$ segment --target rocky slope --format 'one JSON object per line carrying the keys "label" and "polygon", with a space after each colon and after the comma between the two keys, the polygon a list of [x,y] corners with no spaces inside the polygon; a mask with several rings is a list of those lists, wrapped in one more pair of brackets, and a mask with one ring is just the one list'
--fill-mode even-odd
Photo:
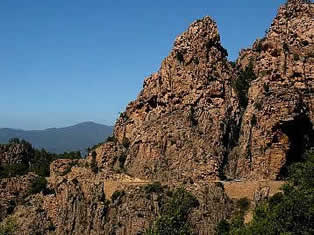
{"label": "rocky slope", "polygon": [[[16,234],[143,234],[162,213],[161,206],[165,198],[171,198],[172,192],[180,186],[195,195],[199,203],[188,218],[196,234],[213,234],[215,226],[220,219],[227,218],[235,210],[233,201],[228,198],[220,182],[212,182],[220,177],[262,180],[263,179],[276,179],[284,176],[285,166],[300,159],[302,152],[313,144],[313,98],[314,79],[313,52],[313,4],[299,0],[290,0],[278,10],[278,14],[264,39],[256,41],[251,49],[242,50],[234,69],[226,58],[227,54],[220,43],[220,39],[215,22],[211,18],[206,17],[193,23],[187,30],[175,40],[174,46],[168,57],[164,60],[159,71],[145,80],[143,89],[135,101],[130,103],[117,121],[113,136],[109,141],[95,149],[86,159],[76,160],[55,160],[50,167],[50,175],[45,193],[27,195],[5,214],[4,224],[10,220],[14,221]],[[254,74],[254,80],[248,83],[248,93],[241,94],[248,98],[244,106],[235,85],[244,70]],[[271,189],[261,183],[263,192],[258,191],[258,183],[251,189],[254,193],[251,198],[266,197]],[[145,185],[156,180],[162,181],[162,189],[147,190]],[[9,179],[3,179],[0,184],[3,190],[14,193],[15,189],[10,186]],[[230,184],[225,184],[226,190],[238,194]],[[25,183],[28,176],[21,176]]]}

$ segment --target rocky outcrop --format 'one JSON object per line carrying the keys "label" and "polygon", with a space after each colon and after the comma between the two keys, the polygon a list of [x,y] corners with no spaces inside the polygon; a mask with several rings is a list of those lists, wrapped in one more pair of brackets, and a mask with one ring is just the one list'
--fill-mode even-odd
{"label": "rocky outcrop", "polygon": [[27,175],[23,176],[14,177],[10,178],[0,179],[0,221],[13,212],[14,208],[19,204],[23,203],[24,202],[24,198],[30,195],[30,191],[31,185],[34,180],[34,179],[38,176],[32,173],[28,173]]}
{"label": "rocky outcrop", "polygon": [[[176,39],[172,50],[169,55],[162,63],[160,70],[145,80],[143,88],[136,100],[130,103],[117,121],[113,137],[107,142],[93,150],[86,159],[74,160],[58,159],[51,164],[47,190],[33,195],[23,195],[23,203],[10,208],[1,201],[1,211],[6,211],[0,219],[10,214],[3,222],[12,218],[17,226],[15,234],[142,234],[161,214],[160,208],[163,198],[169,198],[174,188],[183,187],[197,198],[199,205],[189,217],[194,232],[201,234],[213,234],[216,225],[222,218],[228,218],[234,208],[232,201],[226,196],[225,190],[230,198],[239,199],[248,195],[254,200],[259,201],[278,191],[282,182],[276,182],[275,187],[259,184],[261,179],[276,179],[284,175],[285,167],[300,157],[305,149],[313,144],[314,101],[313,92],[314,84],[313,49],[313,4],[299,0],[290,0],[278,10],[278,14],[264,39],[256,41],[251,49],[242,50],[234,68],[226,59],[227,53],[220,43],[220,39],[215,22],[209,17],[196,21],[181,35]],[[32,173],[20,178],[2,179],[0,183],[0,194],[5,196],[9,203],[11,195],[27,191]],[[254,81],[250,81],[245,107],[241,102],[235,84],[238,75],[249,66],[255,74]],[[13,164],[24,161],[20,150],[9,150],[0,150],[0,163]],[[231,182],[223,183],[214,180],[224,175],[230,178],[255,179],[257,181]],[[160,180],[164,190],[148,192],[144,186],[156,180]],[[19,182],[16,187],[11,183],[15,181]]]}
{"label": "rocky outcrop", "polygon": [[242,50],[236,64],[243,69],[251,62],[257,79],[251,83],[248,95],[249,102],[242,119],[239,143],[229,158],[229,167],[226,171],[229,176],[260,179],[276,179],[284,175],[285,167],[294,161],[298,161],[305,149],[313,145],[314,101],[314,46],[313,42],[314,32],[314,5],[300,0],[291,0],[279,9],[277,16],[274,20],[265,38],[256,41],[252,49]]}
{"label": "rocky outcrop", "polygon": [[[10,216],[3,221],[5,223],[9,218],[16,223],[15,234],[34,234],[38,233],[45,234],[143,234],[150,227],[160,214],[162,200],[165,200],[178,185],[176,184],[163,185],[164,190],[158,191],[148,191],[145,184],[138,184],[135,182],[124,183],[124,186],[114,193],[117,196],[105,195],[105,187],[109,187],[106,180],[106,174],[101,172],[97,174],[93,173],[90,167],[83,166],[77,161],[77,165],[69,164],[73,167],[66,174],[52,173],[49,182],[48,186],[50,193],[31,195],[25,198],[25,203],[18,205]],[[192,211],[189,219],[193,225],[193,230],[205,234],[212,234],[216,224],[223,218],[228,216],[233,207],[232,201],[225,195],[222,187],[213,183],[203,183],[195,184],[192,182],[186,182],[182,187],[194,194],[198,200],[200,204],[197,209]],[[111,178],[119,177],[122,181],[121,173]],[[54,165],[60,165],[61,159]],[[70,163],[64,162],[62,167]],[[122,184],[118,180],[115,184]]]}
{"label": "rocky outcrop", "polygon": [[[169,55],[163,62],[159,71],[146,79],[142,90],[136,100],[128,105],[126,111],[122,113],[116,124],[114,134],[120,144],[127,143],[127,148],[125,164],[125,168],[128,173],[147,179],[156,179],[164,181],[182,180],[186,178],[191,178],[198,180],[214,179],[218,177],[225,155],[228,149],[229,138],[233,135],[233,128],[239,121],[239,115],[237,107],[237,101],[231,87],[233,70],[226,57],[227,53],[220,43],[220,38],[216,24],[209,16],[195,22],[181,35],[175,40],[173,48]],[[103,156],[103,161],[107,160],[109,156]]]}
{"label": "rocky outcrop", "polygon": [[26,142],[24,143],[4,144],[0,144],[0,167],[1,165],[18,164],[28,164],[32,155],[33,155],[31,146],[29,146]]}

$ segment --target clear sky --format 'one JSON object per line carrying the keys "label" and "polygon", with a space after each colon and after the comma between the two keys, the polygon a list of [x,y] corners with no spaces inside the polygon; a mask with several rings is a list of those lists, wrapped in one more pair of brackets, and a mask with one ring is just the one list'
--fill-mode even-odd
{"label": "clear sky", "polygon": [[83,121],[92,121],[112,125],[118,115],[131,100],[135,99],[142,86],[144,78],[157,71],[163,58],[167,56],[177,35],[186,30],[191,22],[207,15],[212,16],[218,25],[223,45],[228,51],[230,60],[235,60],[240,49],[248,47],[258,38],[263,37],[265,30],[270,26],[279,6],[286,1],[265,0],[261,1],[243,0],[182,0],[178,1],[164,0],[44,0],[0,0],[0,127],[31,129],[68,126]]}

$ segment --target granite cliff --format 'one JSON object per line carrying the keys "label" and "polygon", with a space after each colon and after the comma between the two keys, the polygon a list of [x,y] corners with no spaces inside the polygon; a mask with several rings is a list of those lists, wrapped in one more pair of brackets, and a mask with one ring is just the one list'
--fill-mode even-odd
{"label": "granite cliff", "polygon": [[[259,184],[259,180],[277,180],[285,177],[285,169],[291,163],[299,160],[305,149],[313,147],[314,62],[313,51],[314,23],[313,19],[314,11],[313,4],[308,1],[289,0],[279,11],[265,37],[256,41],[250,49],[242,50],[235,64],[231,63],[227,60],[227,52],[221,45],[216,24],[209,16],[196,21],[182,34],[176,38],[173,48],[163,62],[159,71],[145,79],[143,88],[136,100],[131,102],[116,122],[113,136],[105,143],[92,150],[86,159],[66,160],[58,159],[50,165],[50,173],[46,190],[40,193],[16,197],[14,205],[8,205],[2,223],[15,222],[15,234],[143,234],[163,214],[164,198],[172,198],[179,186],[194,195],[198,202],[187,218],[195,234],[214,234],[216,225],[221,219],[228,218],[236,210],[233,198],[245,196],[252,198],[264,198],[274,191],[267,183]],[[15,179],[1,179],[1,193],[8,192],[7,200],[14,195],[15,189],[10,182],[14,180],[24,187],[29,187],[27,182],[33,175],[29,174]],[[253,188],[250,192],[230,190],[230,184],[219,180],[224,178],[244,180],[243,189]],[[11,153],[0,153],[0,162],[7,160]],[[159,180],[161,185],[154,182]],[[277,192],[279,187],[276,183]]]}

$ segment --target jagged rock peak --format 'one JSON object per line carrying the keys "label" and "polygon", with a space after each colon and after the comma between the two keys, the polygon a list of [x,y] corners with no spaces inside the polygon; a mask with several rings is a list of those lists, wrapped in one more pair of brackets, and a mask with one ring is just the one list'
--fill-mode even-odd
{"label": "jagged rock peak", "polygon": [[312,3],[311,0],[287,0],[286,4],[295,4],[295,5],[299,4]]}
{"label": "jagged rock peak", "polygon": [[[226,57],[228,52],[220,45],[220,38],[216,23],[209,17],[205,17],[192,23],[187,30],[177,37],[170,53],[164,60],[158,72],[145,79],[143,89],[135,101],[131,102],[116,123],[114,134],[120,144],[127,143],[128,149],[126,155],[125,168],[130,175],[135,174],[143,179],[166,180],[185,179],[190,178],[194,180],[216,179],[227,148],[223,143],[223,139],[228,139],[226,132],[231,133],[233,129],[230,119],[238,120],[237,107],[237,102],[232,91],[231,83],[233,76],[233,70]],[[109,156],[100,156],[101,162],[110,162],[106,159],[115,159]],[[178,173],[174,174],[174,168]]]}
{"label": "jagged rock peak", "polygon": [[184,52],[189,50],[196,46],[198,47],[202,47],[206,46],[206,43],[210,40],[216,43],[220,43],[220,38],[217,27],[216,23],[208,16],[207,16],[203,18],[195,21],[190,25],[187,31],[177,37],[174,43],[174,50]]}
{"label": "jagged rock peak", "polygon": [[220,41],[220,37],[217,26],[215,21],[208,16],[203,18],[195,21],[189,26],[188,30],[183,33],[177,37],[174,43],[174,47],[172,52],[174,52],[176,57],[181,57],[187,63],[186,57],[192,57],[188,55],[195,54],[199,54],[203,58],[207,57],[209,53],[200,53],[203,51],[209,51],[212,47],[216,47],[221,53],[222,51],[221,57],[227,56],[227,52],[221,45]]}
{"label": "jagged rock peak", "polygon": [[312,9],[313,3],[309,0],[288,0],[285,5],[284,5],[279,9],[279,13],[281,12],[284,14],[285,18],[289,18],[299,16],[297,15],[309,14],[313,17],[314,12],[313,11],[313,7]]}

